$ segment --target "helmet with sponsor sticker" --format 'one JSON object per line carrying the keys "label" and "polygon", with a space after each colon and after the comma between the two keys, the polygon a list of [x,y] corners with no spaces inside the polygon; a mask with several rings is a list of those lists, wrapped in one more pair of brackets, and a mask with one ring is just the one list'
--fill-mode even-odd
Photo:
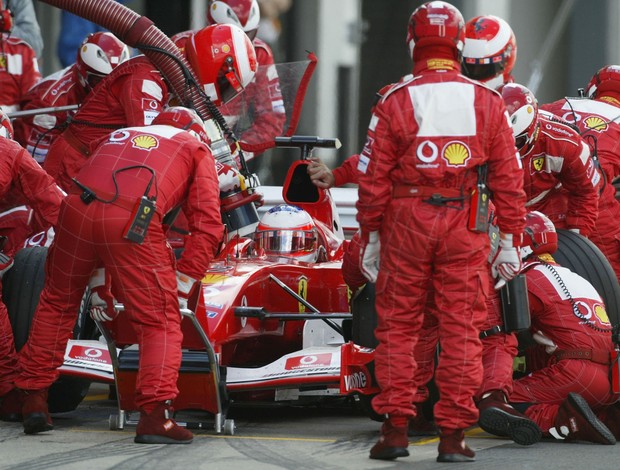
{"label": "helmet with sponsor sticker", "polygon": [[240,27],[252,40],[255,38],[259,25],[260,19],[260,10],[257,0],[209,0],[207,12],[207,23],[211,25],[216,24],[233,24]]}
{"label": "helmet with sponsor sticker", "polygon": [[203,121],[196,112],[192,109],[180,106],[175,106],[166,108],[156,116],[152,122],[152,125],[168,125],[187,131],[200,141],[208,144],[210,142],[205,129]]}
{"label": "helmet with sponsor sticker", "polygon": [[502,84],[512,82],[511,73],[517,59],[517,48],[515,35],[507,22],[501,18],[491,15],[474,17],[466,23],[462,63],[463,73],[470,78],[484,83],[491,88],[498,89]]}
{"label": "helmet with sponsor sticker", "polygon": [[515,144],[522,158],[529,153],[535,144],[539,131],[538,106],[537,101],[534,95],[529,89],[522,85],[514,83],[508,83],[501,88],[502,95],[510,120],[515,138]]}
{"label": "helmet with sponsor sticker", "polygon": [[417,8],[410,16],[406,41],[412,58],[415,47],[449,47],[455,49],[459,58],[463,48],[464,38],[464,29],[465,23],[462,15],[459,10],[452,5],[442,1],[432,1],[424,4]]}
{"label": "helmet with sponsor sticker", "polygon": [[107,32],[97,32],[89,35],[85,38],[80,47],[77,54],[76,65],[79,82],[84,88],[91,89],[104,77],[120,64],[130,58],[129,48],[115,36],[111,33]]}
{"label": "helmet with sponsor sticker", "polygon": [[10,139],[13,139],[14,132],[12,124],[10,119],[0,108],[0,136]]}
{"label": "helmet with sponsor sticker", "polygon": [[210,25],[198,31],[190,36],[185,45],[185,52],[187,59],[198,78],[201,86],[217,106],[229,101],[244,90],[253,79],[258,66],[255,51],[251,41],[240,27],[230,24]]}
{"label": "helmet with sponsor sticker", "polygon": [[277,256],[278,258],[291,259],[304,262],[316,262],[318,255],[318,236],[314,221],[307,212],[296,206],[285,204],[280,204],[272,208],[261,218],[254,235],[257,250],[262,250],[266,255]]}
{"label": "helmet with sponsor sticker", "polygon": [[523,240],[523,245],[521,249],[521,255],[523,259],[532,254],[538,255],[549,254],[553,254],[558,248],[558,236],[553,222],[544,214],[538,211],[531,211],[526,214],[525,226]]}
{"label": "helmet with sponsor sticker", "polygon": [[609,96],[612,100],[605,100],[613,104],[620,107],[620,65],[607,65],[596,72],[591,79],[586,88],[586,95],[590,98],[600,98],[604,96]]}

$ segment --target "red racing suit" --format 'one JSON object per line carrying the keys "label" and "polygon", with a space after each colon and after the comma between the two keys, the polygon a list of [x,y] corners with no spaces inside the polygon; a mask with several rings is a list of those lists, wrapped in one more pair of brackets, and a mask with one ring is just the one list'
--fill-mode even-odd
{"label": "red racing suit", "polygon": [[35,52],[29,44],[22,40],[16,37],[9,36],[5,33],[1,33],[0,38],[0,107],[5,112],[16,111],[20,109],[22,100],[27,91],[39,81],[41,77]]}
{"label": "red racing suit", "polygon": [[590,150],[587,144],[572,127],[551,120],[541,114],[539,118],[540,131],[534,147],[523,159],[524,177],[524,187],[527,197],[527,208],[531,211],[540,211],[549,217],[557,228],[578,229],[581,235],[588,236],[594,231],[598,210],[598,186],[602,179],[590,156]]}
{"label": "red racing suit", "polygon": [[[27,92],[23,99],[22,110],[29,110],[80,104],[87,94],[86,90],[80,83],[78,78],[76,64],[46,77]],[[15,133],[15,140],[25,147],[40,164],[44,161],[52,141],[61,133],[69,116],[74,114],[74,110],[64,112],[48,113],[18,118],[13,121],[13,125]]]}
{"label": "red racing suit", "polygon": [[[397,416],[414,416],[413,400],[420,381],[413,352],[420,336],[428,294],[432,292],[442,348],[435,376],[441,397],[433,414],[442,429],[463,429],[478,421],[478,412],[472,398],[480,386],[482,373],[480,330],[486,314],[485,304],[489,283],[488,261],[489,243],[488,234],[468,230],[470,201],[468,196],[477,183],[477,166],[488,163],[488,185],[494,195],[500,230],[519,239],[524,227],[525,203],[521,165],[515,150],[512,132],[501,97],[494,91],[461,75],[458,63],[442,59],[415,62],[414,76],[393,87],[378,103],[371,119],[366,144],[360,158],[360,168],[367,166],[360,178],[357,218],[364,238],[371,232],[379,232],[381,244],[379,276],[376,283],[378,324],[375,334],[379,342],[375,358],[376,375],[382,390],[372,402],[376,413]],[[464,195],[460,201],[446,202],[440,198],[450,198],[459,194]]]}
{"label": "red racing suit", "polygon": [[[219,191],[214,160],[207,146],[188,133],[169,126],[146,126],[115,131],[94,153],[76,177],[81,183],[95,194],[97,199],[86,205],[78,194],[70,194],[62,204],[55,239],[50,249],[46,266],[46,282],[31,328],[32,338],[21,352],[20,360],[23,370],[15,384],[22,389],[41,389],[50,385],[58,375],[56,368],[62,363],[66,344],[71,335],[80,300],[94,269],[102,264],[112,279],[112,291],[126,306],[125,312],[136,334],[141,356],[137,382],[136,403],[140,408],[176,397],[182,338],[175,269],[195,279],[201,279],[221,240],[223,229],[219,209]],[[161,223],[164,215],[180,205],[187,216],[191,232],[180,260],[176,263]],[[144,194],[156,198],[156,211],[141,245],[124,237],[133,209]],[[116,193],[114,179],[118,186],[118,198],[110,203]],[[75,185],[74,192],[82,193]]]}
{"label": "red racing suit", "polygon": [[[541,332],[557,346],[557,350],[551,355],[547,366],[515,381],[513,391],[508,400],[519,409],[519,404],[531,405],[524,412],[546,433],[554,434],[553,426],[560,405],[571,391],[581,395],[595,411],[603,406],[614,402],[618,397],[612,396],[609,375],[609,354],[613,348],[611,337],[611,325],[601,298],[592,285],[585,279],[569,270],[554,263],[543,263],[536,261],[527,264],[524,270],[527,280],[532,330]],[[592,360],[574,357],[578,355],[585,356],[584,351],[592,352]]]}
{"label": "red racing suit", "polygon": [[612,183],[620,174],[620,107],[598,99],[593,100],[584,98],[567,98],[541,107],[578,126],[584,139],[594,149],[605,178],[604,186],[599,196],[598,213],[595,227],[589,237],[606,256],[618,277],[620,278],[620,211],[620,202],[616,198],[616,190]]}
{"label": "red racing suit", "polygon": [[71,178],[75,176],[101,140],[114,130],[125,127],[149,125],[168,101],[169,91],[161,74],[145,56],[139,56],[121,63],[94,88],[88,95],[68,126],[62,134],[55,139],[50,148],[44,164],[46,171],[53,176],[61,187],[68,191],[72,186]]}
{"label": "red racing suit", "polygon": [[[18,143],[0,136],[0,201],[4,201],[7,195],[18,196],[32,207],[39,218],[50,226],[56,223],[63,194],[53,180],[32,158]],[[18,372],[17,361],[11,327],[6,306],[0,300],[0,396],[4,395],[13,388],[13,384]],[[13,256],[19,245],[18,241],[12,240],[12,249],[3,253]],[[11,237],[11,233],[0,232],[0,235],[5,235]],[[0,298],[2,291],[2,286],[0,281]]]}

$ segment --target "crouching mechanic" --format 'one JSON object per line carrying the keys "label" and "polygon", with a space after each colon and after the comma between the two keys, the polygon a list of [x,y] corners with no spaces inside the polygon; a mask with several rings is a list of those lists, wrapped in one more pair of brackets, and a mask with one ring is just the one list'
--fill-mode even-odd
{"label": "crouching mechanic", "polygon": [[[592,285],[585,279],[573,272],[556,264],[550,255],[557,250],[557,235],[553,224],[548,217],[539,212],[531,212],[527,215],[522,254],[524,265],[522,272],[526,275],[533,338],[543,346],[548,359],[547,365],[514,382],[509,400],[514,407],[523,412],[539,426],[545,436],[564,441],[580,440],[603,444],[615,444],[616,439],[606,424],[620,428],[613,420],[617,413],[601,413],[619,398],[611,392],[610,375],[610,354],[613,349],[611,334],[612,329],[603,301]],[[598,419],[594,412],[600,412],[603,419]]]}
{"label": "crouching mechanic", "polygon": [[[12,126],[8,117],[0,110],[0,204],[6,203],[7,198],[18,199],[20,203],[26,203],[34,209],[33,217],[50,226],[56,223],[61,202],[64,195],[52,179],[32,158],[24,148],[12,140]],[[18,373],[18,362],[10,323],[6,306],[0,300],[0,420],[18,421],[20,417],[19,395],[14,390],[14,381]],[[13,263],[12,255],[14,251],[0,245],[0,279]],[[14,240],[12,244],[15,249],[18,244],[18,240]],[[2,286],[0,282],[0,297],[2,292]]]}
{"label": "crouching mechanic", "polygon": [[[96,150],[75,178],[72,190],[62,204],[55,239],[49,251],[46,267],[46,282],[31,327],[32,336],[20,353],[22,372],[14,382],[23,394],[23,424],[26,435],[53,429],[46,402],[48,388],[58,376],[56,368],[62,364],[66,344],[71,335],[82,295],[95,269],[102,265],[112,278],[112,290],[125,305],[125,312],[137,335],[140,352],[140,363],[135,401],[141,412],[134,442],[160,444],[184,444],[192,442],[193,434],[172,421],[172,402],[179,392],[176,385],[181,359],[181,317],[178,306],[187,298],[194,283],[202,277],[221,240],[223,229],[219,209],[219,192],[214,160],[206,143],[204,124],[194,111],[174,106],[158,114],[151,126],[120,129],[114,132]],[[188,218],[190,232],[182,257],[177,263],[167,242],[162,223],[163,217],[180,205]]]}

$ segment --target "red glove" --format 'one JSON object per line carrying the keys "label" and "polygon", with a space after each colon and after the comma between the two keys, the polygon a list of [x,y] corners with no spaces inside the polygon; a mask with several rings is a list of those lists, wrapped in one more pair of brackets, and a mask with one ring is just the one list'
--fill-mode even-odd
{"label": "red glove", "polygon": [[197,282],[195,279],[188,276],[178,271],[176,273],[179,305],[180,309],[188,309],[188,300],[190,296],[193,289]]}

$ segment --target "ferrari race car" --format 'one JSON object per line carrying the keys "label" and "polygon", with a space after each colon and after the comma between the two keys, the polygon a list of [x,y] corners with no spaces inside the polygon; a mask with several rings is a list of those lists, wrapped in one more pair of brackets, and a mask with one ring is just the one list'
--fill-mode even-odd
{"label": "ferrari race car", "polygon": [[[178,385],[180,392],[174,404],[176,410],[202,410],[213,416],[215,432],[233,433],[235,424],[225,416],[229,405],[237,401],[294,401],[377,393],[368,366],[372,360],[372,349],[356,345],[350,340],[352,318],[349,308],[349,292],[340,272],[346,240],[334,199],[329,190],[320,189],[312,184],[307,173],[307,157],[315,146],[336,147],[338,140],[301,136],[278,139],[278,146],[300,147],[303,157],[292,164],[281,192],[281,201],[273,200],[273,191],[266,191],[264,210],[280,201],[303,208],[312,218],[318,234],[319,258],[311,263],[271,257],[257,253],[252,236],[241,236],[230,225],[228,241],[210,265],[188,310],[182,310],[183,356]],[[113,321],[95,324],[88,313],[89,297],[87,291],[76,325],[74,337],[67,346],[60,379],[50,390],[50,411],[68,411],[75,408],[85,395],[91,381],[115,384],[120,413],[111,417],[110,428],[123,428],[126,423],[132,423],[131,412],[136,410],[134,395],[139,356],[136,338],[119,302],[116,309],[120,312]],[[46,247],[23,248],[15,257],[15,264],[4,281],[4,290],[18,349],[24,344],[43,279],[43,269]],[[251,202],[249,213],[239,213],[246,209],[234,206],[233,216],[224,214],[225,219],[255,227],[259,215],[251,215],[256,206]],[[341,199],[346,194],[349,206],[354,205],[356,189],[340,192]],[[197,427],[207,426],[201,422],[193,424]]]}

